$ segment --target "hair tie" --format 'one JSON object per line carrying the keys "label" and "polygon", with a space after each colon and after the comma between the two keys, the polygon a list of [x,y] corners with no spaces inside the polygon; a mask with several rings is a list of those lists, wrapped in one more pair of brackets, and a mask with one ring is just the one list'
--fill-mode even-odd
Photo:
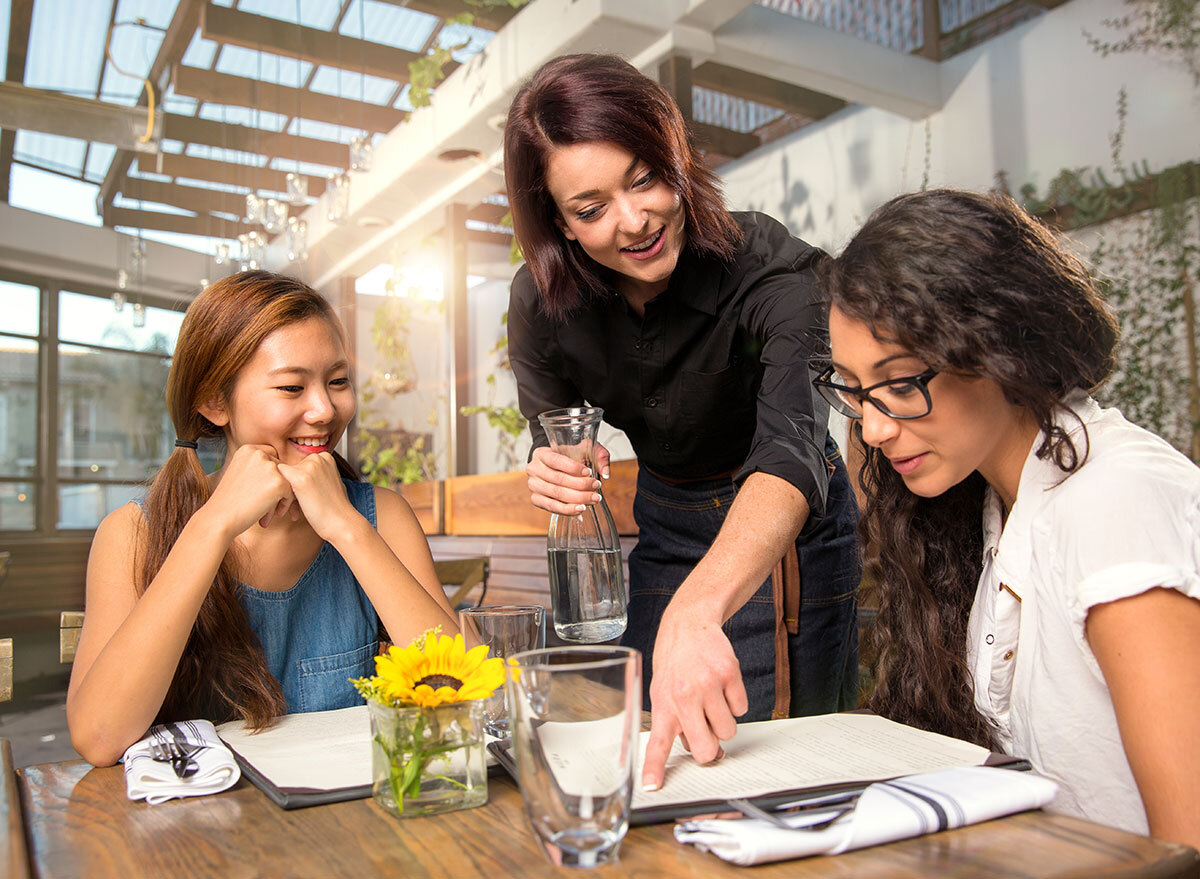
{"label": "hair tie", "polygon": [[198,450],[198,445],[196,441],[176,439],[174,443],[175,447],[188,448],[194,450]]}

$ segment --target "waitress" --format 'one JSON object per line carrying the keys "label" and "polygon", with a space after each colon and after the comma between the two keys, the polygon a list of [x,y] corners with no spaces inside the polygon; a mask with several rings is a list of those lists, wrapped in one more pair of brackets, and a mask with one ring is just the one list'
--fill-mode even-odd
{"label": "waitress", "polygon": [[533,449],[527,472],[532,504],[553,513],[575,514],[599,499],[600,479],[608,476],[609,453],[598,448],[595,473],[550,449],[536,416],[546,410],[587,404],[603,408],[605,420],[626,433],[639,459],[634,512],[640,536],[629,558],[629,625],[622,643],[641,650],[653,721],[642,786],[660,787],[667,755],[677,734],[699,762],[715,760],[741,720],[837,711],[855,705],[857,682],[856,592],[859,576],[855,504],[841,457],[827,430],[827,406],[803,377],[826,332],[811,266],[822,255],[764,214],[728,212],[716,177],[691,144],[683,118],[669,93],[616,55],[573,55],[550,60],[520,89],[510,109],[505,130],[505,170],[514,230],[527,261],[513,280],[508,318],[509,351],[522,409],[531,426]]}

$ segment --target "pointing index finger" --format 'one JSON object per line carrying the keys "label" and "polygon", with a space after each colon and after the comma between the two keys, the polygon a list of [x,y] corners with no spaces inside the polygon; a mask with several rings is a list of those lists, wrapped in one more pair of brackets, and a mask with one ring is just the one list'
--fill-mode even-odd
{"label": "pointing index finger", "polygon": [[665,779],[665,765],[679,729],[678,724],[673,716],[663,713],[652,713],[651,731],[646,750],[642,774],[642,782],[643,790],[649,792],[660,790]]}

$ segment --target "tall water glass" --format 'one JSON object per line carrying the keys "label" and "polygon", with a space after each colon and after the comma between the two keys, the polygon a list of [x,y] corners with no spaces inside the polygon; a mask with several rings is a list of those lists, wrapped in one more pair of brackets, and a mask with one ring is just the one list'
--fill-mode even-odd
{"label": "tall water glass", "polygon": [[[544,607],[537,605],[484,605],[460,611],[461,629],[468,642],[488,645],[491,656],[508,657],[524,651],[539,649],[545,647]],[[500,738],[509,738],[510,732],[509,716],[507,711],[505,689],[501,688],[490,698],[485,701],[485,732]]]}
{"label": "tall water glass", "polygon": [[[548,534],[547,548],[555,633],[565,642],[595,643],[613,640],[624,632],[627,622],[626,596],[620,542],[614,520],[601,491],[600,500],[574,515],[552,514]],[[582,463],[596,474],[594,453],[597,433],[604,410],[594,407],[550,410],[539,415],[539,421],[546,433],[552,450]]]}
{"label": "tall water glass", "polygon": [[553,864],[587,867],[615,861],[628,825],[641,707],[641,653],[626,647],[554,647],[510,656],[506,682],[518,779],[531,825]]}

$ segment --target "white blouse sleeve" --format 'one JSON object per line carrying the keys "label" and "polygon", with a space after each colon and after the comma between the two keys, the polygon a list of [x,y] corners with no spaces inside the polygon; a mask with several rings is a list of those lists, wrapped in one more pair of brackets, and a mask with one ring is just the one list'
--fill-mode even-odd
{"label": "white blouse sleeve", "polygon": [[1088,473],[1088,464],[1053,491],[1063,491],[1054,508],[1059,558],[1070,615],[1081,639],[1088,611],[1096,605],[1136,595],[1157,587],[1172,588],[1200,600],[1200,470],[1181,456],[1148,454],[1135,459],[1125,456],[1115,463],[1097,461],[1098,469]]}

